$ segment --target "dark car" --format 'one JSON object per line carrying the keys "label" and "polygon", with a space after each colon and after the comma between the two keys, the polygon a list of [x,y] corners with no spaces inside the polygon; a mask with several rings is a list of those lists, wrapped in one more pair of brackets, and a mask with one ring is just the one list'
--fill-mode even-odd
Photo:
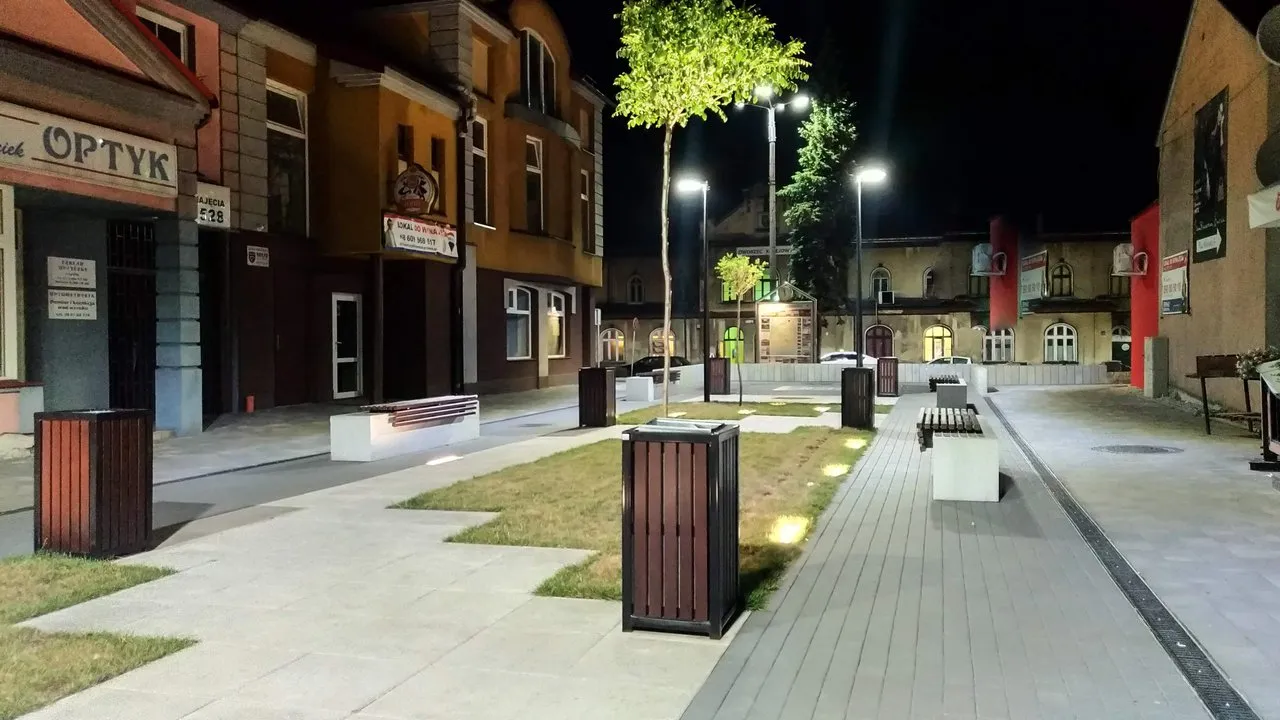
{"label": "dark car", "polygon": [[[631,367],[631,376],[637,376],[646,373],[655,372],[659,372],[663,369],[664,360],[663,356],[647,356],[634,362]],[[670,366],[672,369],[686,366],[690,364],[687,359],[679,356],[672,356],[670,359]]]}

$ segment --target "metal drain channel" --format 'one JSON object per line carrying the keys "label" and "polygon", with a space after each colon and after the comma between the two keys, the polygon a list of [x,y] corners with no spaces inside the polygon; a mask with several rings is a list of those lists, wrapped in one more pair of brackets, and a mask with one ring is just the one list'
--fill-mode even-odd
{"label": "metal drain channel", "polygon": [[1215,720],[1262,720],[1213,663],[1205,652],[1160,600],[1074,498],[1061,481],[1014,428],[994,402],[988,398],[988,405],[1038,474],[1041,480],[1112,577],[1114,581],[1142,617],[1158,641],[1195,691]]}

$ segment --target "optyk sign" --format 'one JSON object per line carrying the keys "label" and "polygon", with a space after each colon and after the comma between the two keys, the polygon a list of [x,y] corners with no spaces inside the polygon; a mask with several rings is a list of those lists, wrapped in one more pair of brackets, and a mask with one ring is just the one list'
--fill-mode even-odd
{"label": "optyk sign", "polygon": [[0,101],[0,164],[39,174],[62,176],[97,185],[127,189],[163,197],[174,197],[177,193],[176,147],[169,145]]}

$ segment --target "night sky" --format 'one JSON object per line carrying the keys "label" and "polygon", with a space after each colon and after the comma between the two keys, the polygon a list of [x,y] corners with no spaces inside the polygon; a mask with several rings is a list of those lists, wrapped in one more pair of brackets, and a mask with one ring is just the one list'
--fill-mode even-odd
{"label": "night sky", "polygon": [[[812,87],[844,87],[860,107],[860,157],[881,160],[891,169],[891,184],[866,195],[868,237],[984,230],[991,215],[1007,214],[1032,230],[1040,216],[1047,231],[1121,230],[1156,197],[1158,127],[1192,0],[760,0],[758,7],[778,24],[778,34],[806,40]],[[658,131],[630,130],[616,117],[605,128],[606,252],[657,252],[662,138]],[[767,150],[764,112],[729,110],[729,121],[696,122],[677,132],[673,168],[703,172],[712,183],[712,216],[732,208],[748,185],[767,180]],[[619,0],[550,0],[570,37],[575,71],[589,76],[609,95],[623,67],[617,57]],[[796,166],[798,118],[779,117],[779,185],[785,184]],[[675,244],[691,241],[688,218],[676,217]]]}

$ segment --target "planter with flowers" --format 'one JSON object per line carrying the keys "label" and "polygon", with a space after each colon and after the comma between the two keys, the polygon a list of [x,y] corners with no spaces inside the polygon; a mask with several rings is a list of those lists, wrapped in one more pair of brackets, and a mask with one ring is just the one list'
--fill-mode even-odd
{"label": "planter with flowers", "polygon": [[1257,367],[1264,363],[1280,360],[1280,350],[1274,347],[1262,347],[1240,354],[1237,361],[1237,372],[1241,378],[1247,380],[1258,379]]}

